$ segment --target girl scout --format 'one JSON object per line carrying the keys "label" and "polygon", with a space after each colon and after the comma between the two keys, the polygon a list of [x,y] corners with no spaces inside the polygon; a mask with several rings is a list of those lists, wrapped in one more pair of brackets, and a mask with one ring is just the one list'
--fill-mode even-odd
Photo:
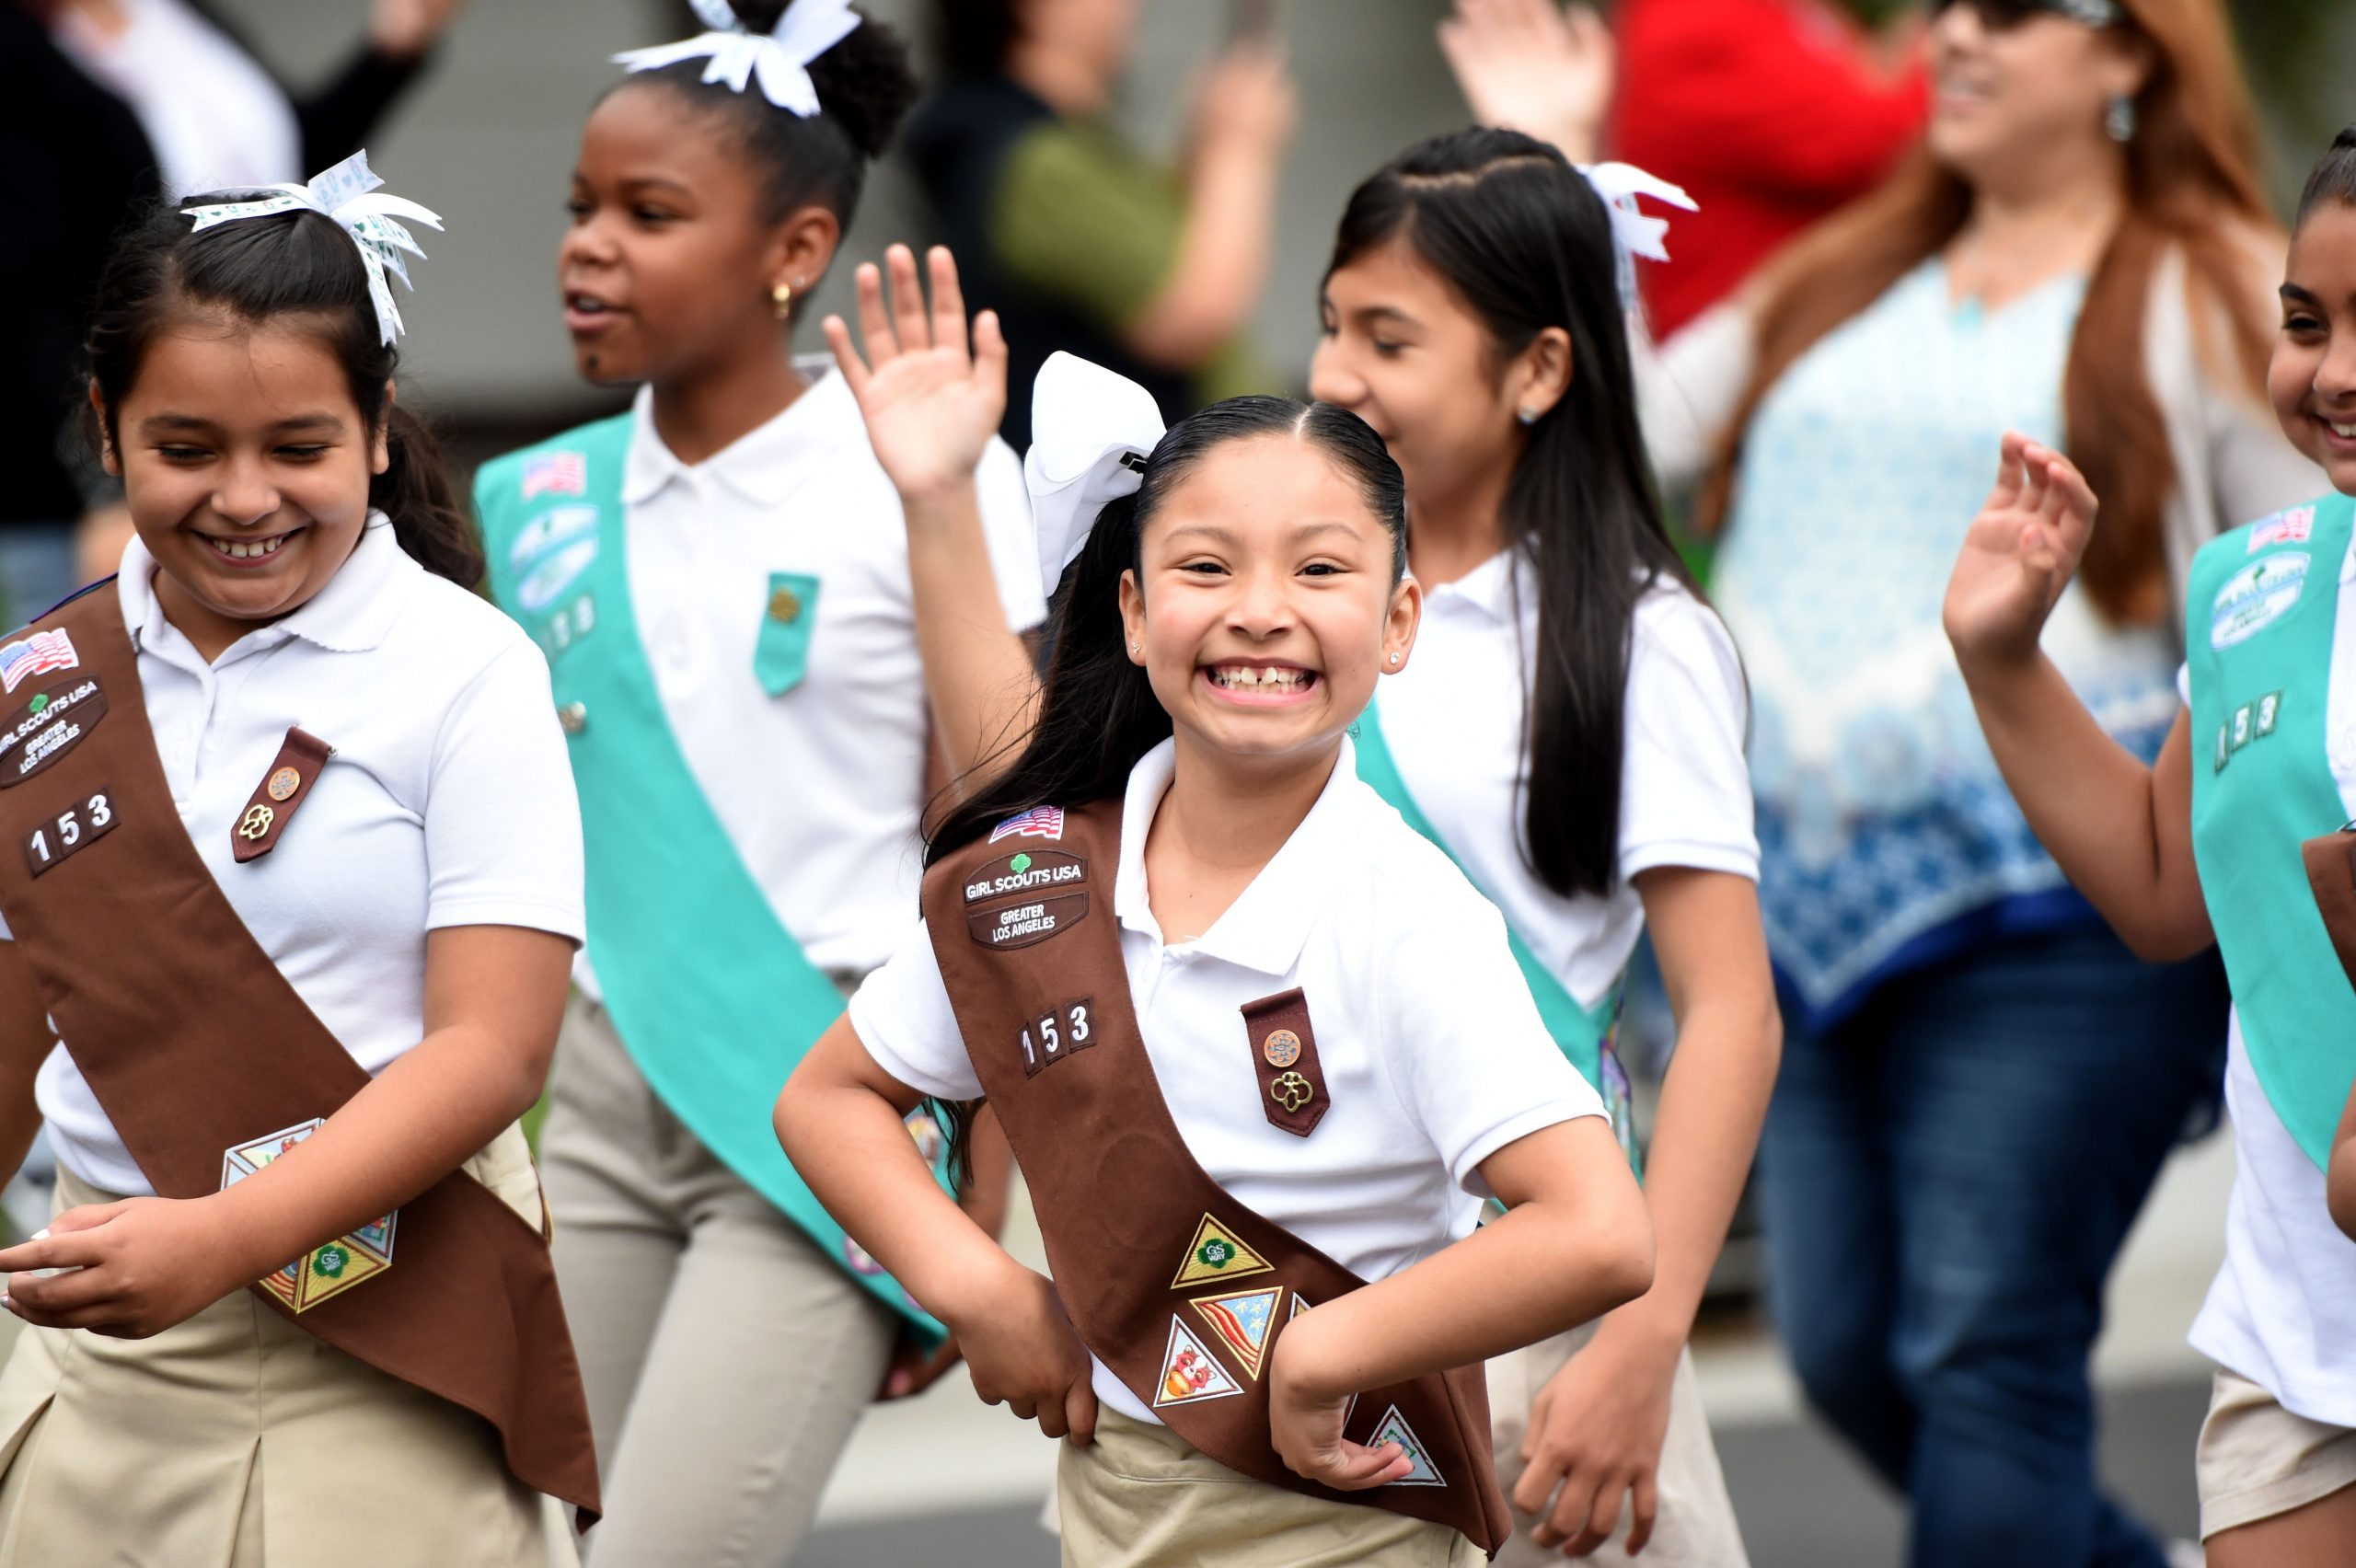
{"label": "girl scout", "polygon": [[0,644],[0,833],[13,847],[0,861],[0,1160],[14,1161],[40,1115],[58,1153],[60,1211],[44,1235],[0,1254],[8,1307],[29,1325],[0,1376],[0,1565],[166,1562],[179,1568],[539,1563],[571,1555],[569,1531],[544,1539],[540,1491],[595,1507],[587,1416],[546,1249],[539,1188],[517,1122],[544,1081],[583,917],[579,820],[538,651],[469,591],[482,562],[431,443],[393,400],[395,274],[428,212],[383,194],[360,156],[303,185],[156,213],[129,231],[98,284],[89,396],[138,531],[120,572]]}
{"label": "girl scout", "polygon": [[1680,1028],[1647,1170],[1646,1194],[1662,1248],[1654,1290],[1598,1323],[1491,1364],[1499,1474],[1531,1525],[1499,1560],[1521,1564],[1618,1542],[1657,1562],[1729,1568],[1746,1560],[1684,1345],[1743,1182],[1774,1078],[1780,1027],[1756,903],[1757,852],[1744,751],[1746,689],[1730,638],[1692,590],[1665,533],[1644,467],[1617,279],[1638,249],[1634,192],[1683,200],[1623,166],[1577,172],[1551,147],[1507,131],[1472,131],[1420,144],[1359,187],[1344,216],[1325,289],[1311,390],[1378,428],[1408,480],[1410,563],[1426,595],[1415,666],[1389,682],[1356,730],[1359,772],[1499,905],[1551,1034],[1607,1101],[1633,1158],[1627,1086],[1611,1041],[1625,966],[1648,920]]}
{"label": "girl scout", "polygon": [[[941,1326],[829,1220],[778,1151],[766,1114],[794,1060],[841,1010],[844,989],[887,957],[917,892],[918,813],[941,778],[965,772],[1022,732],[1033,675],[1020,632],[1042,617],[1017,463],[1002,446],[976,444],[947,479],[918,470],[958,455],[872,446],[849,382],[788,357],[793,317],[829,267],[866,174],[916,90],[898,39],[830,0],[729,6],[703,0],[707,35],[626,59],[635,70],[595,108],[582,139],[559,280],[579,368],[593,382],[640,386],[633,410],[488,466],[477,483],[495,597],[548,651],[587,828],[590,932],[560,1048],[543,1151],[613,1518],[597,1550],[614,1562],[770,1563],[793,1547],[859,1412],[886,1386],[908,1391],[942,1367]],[[934,397],[917,362],[891,379],[895,397]],[[913,480],[905,504],[885,472],[897,463]],[[892,268],[913,287],[914,259],[895,250]]]}
{"label": "girl scout", "polygon": [[[1513,963],[1496,914],[1357,777],[1347,735],[1380,674],[1406,667],[1422,595],[1403,575],[1406,542],[1399,471],[1362,421],[1330,406],[1254,398],[1216,405],[1164,434],[1143,389],[1064,355],[1040,377],[1029,464],[1045,580],[1063,580],[1039,724],[1018,762],[956,811],[932,841],[921,929],[871,979],[799,1069],[777,1105],[778,1136],[832,1212],[956,1330],[980,1394],[1063,1437],[1059,1502],[1067,1563],[1382,1564],[1474,1562],[1505,1536],[1474,1365],[1638,1295],[1651,1273],[1642,1205],[1593,1092],[1554,1050]],[[1018,1266],[935,1188],[897,1123],[927,1095],[965,1106],[985,1096],[1013,1140],[1046,1240],[1054,1284]],[[1474,1236],[1481,1200],[1494,1194],[1509,1212]],[[935,439],[969,445],[962,420]]]}
{"label": "girl scout", "polygon": [[[2226,1085],[2238,1156],[2223,1266],[2190,1337],[2219,1366],[2198,1454],[2203,1534],[2212,1568],[2356,1561],[2356,1244],[2332,1224],[2325,1167],[2355,1072],[2356,991],[2347,983],[2324,910],[2339,925],[2351,894],[2341,824],[2356,817],[2356,758],[2349,705],[2356,699],[2356,127],[2343,133],[2309,180],[2297,214],[2269,386],[2281,424],[2295,448],[2325,467],[2338,493],[2226,534],[2197,555],[2189,576],[2186,702],[2154,768],[2144,768],[2105,737],[2038,645],[2044,620],[2084,556],[2096,501],[2068,459],[2016,435],[2006,437],[1996,490],[1972,527],[1948,592],[1944,617],[1991,745],[2038,836],[2130,944],[2147,959],[2180,958],[2217,942],[2235,994]],[[2339,879],[2310,881],[2308,856]]]}

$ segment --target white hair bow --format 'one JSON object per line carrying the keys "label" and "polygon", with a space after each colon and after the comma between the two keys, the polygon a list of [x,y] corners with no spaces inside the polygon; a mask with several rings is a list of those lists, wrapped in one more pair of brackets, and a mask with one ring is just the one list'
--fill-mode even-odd
{"label": "white hair bow", "polygon": [[1045,362],[1034,386],[1033,444],[1025,457],[1024,472],[1033,509],[1043,588],[1052,598],[1066,570],[1082,552],[1099,513],[1107,503],[1138,492],[1148,460],[1166,431],[1153,397],[1135,382],[1068,352],[1057,352]]}
{"label": "white hair bow", "polygon": [[1619,286],[1623,304],[1633,310],[1637,305],[1634,258],[1665,262],[1670,259],[1665,242],[1669,225],[1668,219],[1646,214],[1637,204],[1637,196],[1648,196],[1688,212],[1698,212],[1698,205],[1684,190],[1626,163],[1608,163],[1576,166],[1607,206],[1612,232]]}
{"label": "white hair bow", "polygon": [[754,33],[745,27],[727,0],[691,0],[697,15],[710,30],[691,40],[616,54],[613,60],[633,73],[659,69],[691,59],[710,58],[701,80],[725,84],[741,94],[756,77],[769,103],[804,119],[818,115],[822,107],[807,66],[860,27],[862,19],[848,0],[791,0],[770,33]]}
{"label": "white hair bow", "polygon": [[376,193],[385,182],[371,170],[364,149],[304,183],[261,187],[251,200],[185,209],[184,214],[194,221],[193,234],[224,224],[306,210],[332,218],[355,243],[364,264],[383,343],[393,343],[404,329],[388,280],[388,273],[414,290],[403,253],[423,259],[426,255],[401,218],[441,231],[444,225],[439,215],[419,204],[396,196]]}

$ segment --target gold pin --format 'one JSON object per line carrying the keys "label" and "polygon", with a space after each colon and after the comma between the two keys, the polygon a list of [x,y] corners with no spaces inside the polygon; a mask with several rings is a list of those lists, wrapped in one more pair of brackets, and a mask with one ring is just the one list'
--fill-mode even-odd
{"label": "gold pin", "polygon": [[803,608],[803,602],[791,587],[779,586],[773,593],[768,604],[768,616],[781,624],[790,625],[800,619]]}
{"label": "gold pin", "polygon": [[302,784],[302,777],[297,769],[290,766],[280,768],[271,775],[266,791],[273,801],[283,802],[295,793]]}
{"label": "gold pin", "polygon": [[585,730],[588,715],[585,704],[576,701],[560,706],[558,710],[560,725],[564,733],[570,736],[577,736]]}
{"label": "gold pin", "polygon": [[1314,1097],[1313,1088],[1306,1078],[1297,1072],[1286,1072],[1270,1085],[1271,1097],[1288,1113],[1296,1113]]}
{"label": "gold pin", "polygon": [[237,828],[238,836],[249,841],[258,841],[267,835],[274,820],[274,811],[266,804],[256,803],[250,807]]}

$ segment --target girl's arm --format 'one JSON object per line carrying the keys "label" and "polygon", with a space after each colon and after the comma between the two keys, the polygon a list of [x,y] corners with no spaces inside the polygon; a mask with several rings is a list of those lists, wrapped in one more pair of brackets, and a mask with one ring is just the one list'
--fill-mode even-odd
{"label": "girl's arm", "polygon": [[1993,756],[2041,845],[2135,953],[2152,963],[2188,958],[2214,940],[2191,849],[2189,718],[2180,713],[2154,767],[2147,767],[2103,732],[2038,643],[2043,625],[2083,556],[2098,508],[2092,491],[2068,459],[2017,434],[2005,436],[1997,486],[1968,535],[1946,595],[1944,622]]}
{"label": "girl's arm", "polygon": [[795,1071],[779,1098],[773,1122],[784,1152],[827,1210],[867,1251],[952,1331],[971,1370],[977,1394],[987,1403],[1007,1403],[1020,1418],[1037,1421],[1045,1435],[1091,1442],[1097,1416],[1089,1357],[1045,1278],[1019,1263],[940,1186],[910,1139],[903,1121],[923,1097],[880,1069],[846,1017],[829,1028]]}
{"label": "girl's arm", "polygon": [[971,785],[1015,756],[1036,715],[1037,686],[1028,647],[1007,621],[984,529],[975,474],[1004,416],[1008,352],[995,312],[985,312],[974,322],[969,350],[966,316],[953,259],[943,247],[930,251],[933,302],[929,312],[912,251],[896,244],[886,252],[892,295],[887,310],[883,274],[872,263],[860,266],[856,278],[864,360],[839,317],[824,323],[827,340],[861,409],[876,455],[900,494],[907,529],[915,628],[932,711],[932,726],[950,775]]}
{"label": "girl's arm", "polygon": [[1776,1074],[1783,1032],[1753,882],[1740,874],[1661,866],[1634,878],[1679,1029],[1656,1124],[1643,1194],[1657,1236],[1657,1264],[1651,1290],[1604,1317],[1594,1337],[1533,1400],[1514,1502],[1522,1513],[1544,1516],[1531,1535],[1535,1544],[1585,1556],[1610,1537],[1626,1499],[1634,1502],[1633,1552],[1649,1540],[1658,1503],[1656,1478],[1669,1419],[1671,1383],[1747,1177]]}
{"label": "girl's arm", "polygon": [[[573,944],[560,936],[513,927],[479,926],[434,929],[426,940],[425,1037],[327,1120],[318,1132],[253,1175],[222,1193],[190,1200],[139,1198],[68,1211],[52,1223],[50,1238],[0,1252],[10,1307],[29,1322],[135,1338],[157,1333],[322,1243],[382,1216],[457,1169],[532,1106],[544,1086],[566,997]],[[76,1272],[40,1280],[17,1271],[67,1267]]]}
{"label": "girl's arm", "polygon": [[1549,1126],[1508,1144],[1480,1163],[1480,1175],[1509,1212],[1471,1235],[1399,1274],[1326,1303],[1288,1324],[1276,1342],[1270,1372],[1272,1435],[1284,1461],[1299,1475],[1346,1490],[1361,1490],[1399,1479],[1408,1463],[1392,1447],[1369,1450],[1341,1436],[1347,1401],[1360,1390],[1467,1366],[1560,1333],[1641,1296],[1653,1282],[1653,1237],[1641,1193],[1604,1117],[1588,1116]]}
{"label": "girl's arm", "polygon": [[2352,1093],[2334,1138],[2327,1173],[2327,1203],[2335,1225],[2352,1239],[2356,1239],[2356,1093]]}

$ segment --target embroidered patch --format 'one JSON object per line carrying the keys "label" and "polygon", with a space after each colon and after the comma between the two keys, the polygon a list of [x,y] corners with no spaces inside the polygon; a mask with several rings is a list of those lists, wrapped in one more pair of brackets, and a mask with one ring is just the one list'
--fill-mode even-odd
{"label": "embroidered patch", "polygon": [[0,688],[10,694],[26,679],[45,672],[78,668],[78,658],[66,630],[60,628],[37,633],[0,647]]}
{"label": "embroidered patch", "polygon": [[871,1277],[882,1274],[886,1271],[854,1240],[846,1236],[843,1244],[846,1262],[854,1273]]}
{"label": "embroidered patch", "polygon": [[81,802],[31,831],[23,841],[25,859],[32,875],[37,878],[111,830],[118,818],[109,790],[102,787]]}
{"label": "embroidered patch", "polygon": [[548,551],[596,532],[600,514],[594,506],[561,506],[529,521],[519,530],[511,547],[508,559],[511,569],[520,571]]}
{"label": "embroidered patch", "polygon": [[1074,888],[1087,883],[1087,863],[1084,858],[1068,852],[1043,848],[1035,851],[1022,851],[987,862],[968,878],[963,893],[967,905],[993,898]]}
{"label": "embroidered patch", "polygon": [[[294,1312],[301,1313],[391,1268],[398,1215],[396,1210],[294,1261],[258,1283]],[[225,1150],[221,1185],[224,1190],[262,1169],[317,1131],[323,1120],[316,1118]]]}
{"label": "embroidered patch", "polygon": [[2253,525],[2248,538],[2246,554],[2254,555],[2265,548],[2286,543],[2303,543],[2310,539],[2316,507],[2310,504],[2292,508]]}
{"label": "embroidered patch", "polygon": [[1311,1309],[1311,1305],[1295,1291],[1292,1296],[1287,1318],[1288,1323]]}
{"label": "embroidered patch", "polygon": [[2212,600],[2212,650],[2221,650],[2239,644],[2288,614],[2300,600],[2312,559],[2306,552],[2286,551],[2252,563],[2229,578]]}
{"label": "embroidered patch", "polygon": [[918,1110],[904,1120],[922,1160],[929,1166],[937,1163],[946,1146],[946,1140],[937,1119],[924,1110]]}
{"label": "embroidered patch", "polygon": [[1195,1299],[1189,1303],[1253,1381],[1259,1378],[1285,1288],[1280,1286],[1262,1289],[1231,1293]]}
{"label": "embroidered patch", "polygon": [[593,536],[564,547],[533,568],[516,587],[517,607],[523,614],[537,616],[553,605],[587,570],[599,553],[599,542]]}
{"label": "embroidered patch", "polygon": [[522,500],[528,502],[541,495],[583,495],[586,491],[586,455],[578,451],[560,451],[534,455],[525,460],[521,477]]}
{"label": "embroidered patch", "polygon": [[1445,1487],[1447,1483],[1439,1474],[1427,1450],[1401,1413],[1397,1406],[1392,1405],[1376,1426],[1369,1441],[1369,1447],[1379,1447],[1387,1442],[1398,1442],[1414,1466],[1404,1477],[1388,1485]]}
{"label": "embroidered patch", "polygon": [[1158,1409],[1241,1395],[1242,1388],[1173,1314],[1160,1384],[1152,1402]]}
{"label": "embroidered patch", "polygon": [[1042,805],[1029,810],[1005,821],[993,829],[988,841],[992,845],[1012,836],[1034,837],[1052,841],[1059,841],[1064,832],[1065,815],[1064,808]]}
{"label": "embroidered patch", "polygon": [[1255,1251],[1239,1240],[1208,1214],[1205,1214],[1171,1288],[1181,1289],[1210,1281],[1242,1278],[1272,1271],[1272,1266]]}
{"label": "embroidered patch", "polygon": [[1270,1066],[1280,1069],[1291,1067],[1299,1058],[1301,1048],[1299,1036],[1288,1029],[1278,1029],[1267,1034],[1262,1044],[1263,1055]]}
{"label": "embroidered patch", "polygon": [[1599,1065],[1601,1096],[1604,1101],[1612,1130],[1625,1158],[1634,1160],[1635,1142],[1632,1081],[1618,1055],[1613,1037],[1608,1032],[1599,1047]]}
{"label": "embroidered patch", "polygon": [[95,677],[86,677],[51,686],[33,695],[28,702],[9,715],[0,732],[0,787],[12,786],[37,776],[64,756],[107,713],[107,699]]}
{"label": "embroidered patch", "polygon": [[1082,892],[967,915],[969,933],[974,941],[990,949],[1011,951],[1035,945],[1073,928],[1088,916],[1091,895]]}

